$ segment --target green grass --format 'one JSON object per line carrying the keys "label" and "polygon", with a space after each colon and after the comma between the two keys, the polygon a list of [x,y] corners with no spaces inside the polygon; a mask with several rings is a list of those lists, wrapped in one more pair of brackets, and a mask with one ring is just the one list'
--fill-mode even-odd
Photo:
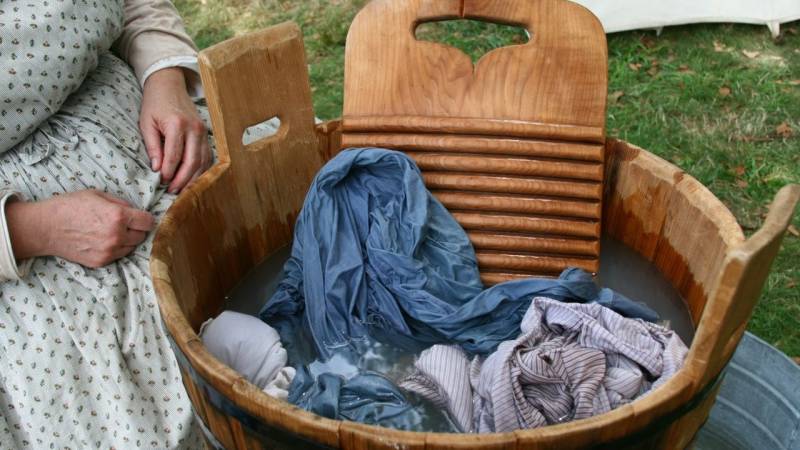
{"label": "green grass", "polygon": [[[666,28],[660,36],[648,30],[609,35],[609,88],[608,133],[644,147],[681,167],[711,189],[731,210],[749,235],[761,225],[769,203],[779,188],[788,183],[800,183],[800,82],[800,23],[784,24],[782,35],[774,41],[764,26],[734,25],[697,25]],[[175,0],[177,6],[185,18],[189,32],[203,48],[227,38],[288,20],[295,20],[304,31],[315,110],[320,118],[335,118],[341,115],[344,47],[347,27],[365,0],[312,0],[300,2],[285,0]],[[800,356],[800,238],[788,233],[748,329],[792,356]],[[420,39],[436,40],[461,48],[474,59],[488,50],[527,39],[522,31],[509,27],[465,21],[425,25],[417,31]],[[793,132],[779,133],[779,125],[784,124]],[[792,223],[800,230],[800,213]]]}

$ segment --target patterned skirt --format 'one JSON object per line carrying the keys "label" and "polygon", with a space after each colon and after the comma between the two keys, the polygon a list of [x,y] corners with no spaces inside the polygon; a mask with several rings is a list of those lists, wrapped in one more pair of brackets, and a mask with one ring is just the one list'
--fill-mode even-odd
{"label": "patterned skirt", "polygon": [[[164,331],[148,271],[153,232],[133,253],[103,268],[91,269],[56,257],[38,258],[25,280],[0,283],[0,448],[158,448],[201,448],[188,397],[183,388],[180,373]],[[22,193],[29,200],[42,200],[55,195],[85,189],[98,189],[119,197],[138,208],[148,210],[159,220],[175,198],[159,186],[159,174],[153,173],[137,126],[142,92],[129,66],[111,54],[101,56],[99,66],[60,110],[23,142],[0,156],[0,183]]]}

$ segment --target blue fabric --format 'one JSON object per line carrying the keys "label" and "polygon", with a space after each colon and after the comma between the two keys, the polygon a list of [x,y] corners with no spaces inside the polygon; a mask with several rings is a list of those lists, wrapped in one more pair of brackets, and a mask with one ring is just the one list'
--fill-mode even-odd
{"label": "blue fabric", "polygon": [[351,149],[342,152],[323,167],[312,184],[296,224],[292,253],[284,268],[285,275],[276,292],[260,312],[260,317],[278,329],[285,341],[293,338],[279,322],[300,317],[321,358],[325,360],[337,352],[351,350],[358,351],[359,343],[368,341],[370,337],[415,353],[436,343],[460,344],[467,352],[484,354],[493,351],[500,342],[515,338],[519,333],[519,324],[533,297],[542,296],[566,302],[598,302],[626,316],[655,321],[659,316],[645,305],[634,302],[610,290],[597,288],[589,273],[575,268],[566,269],[558,279],[525,279],[503,283],[484,290],[479,274],[475,253],[465,232],[441,203],[429,193],[414,162],[402,153],[381,149]]}
{"label": "blue fabric", "polygon": [[397,387],[391,381],[379,374],[367,372],[358,374],[347,380],[342,376],[331,373],[323,373],[314,378],[305,367],[300,367],[297,372],[290,388],[289,402],[318,415],[333,419],[341,419],[379,425],[399,429],[411,430],[420,425],[421,418]]}

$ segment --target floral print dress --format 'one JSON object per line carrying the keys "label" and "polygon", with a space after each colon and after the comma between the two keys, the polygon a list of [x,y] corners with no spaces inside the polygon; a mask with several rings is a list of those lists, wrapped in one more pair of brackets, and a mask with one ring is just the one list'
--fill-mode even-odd
{"label": "floral print dress", "polygon": [[[202,448],[191,408],[174,355],[165,334],[148,272],[153,233],[131,254],[103,268],[92,269],[55,257],[37,258],[25,278],[0,284],[0,449],[173,448]],[[143,92],[129,65],[107,51],[122,22],[122,1],[63,0],[0,3],[0,69],[0,80],[16,86],[0,86],[0,119],[6,138],[16,141],[0,150],[0,187],[19,192],[31,202],[82,189],[98,189],[121,198],[160,219],[175,198],[161,187],[159,174],[152,172],[137,124]],[[24,40],[14,37],[25,31],[26,25],[36,38]],[[62,68],[33,70],[61,60]],[[91,37],[88,45],[75,36]],[[35,132],[23,129],[33,121]],[[32,12],[19,10],[36,4]],[[78,72],[64,72],[73,64]]]}

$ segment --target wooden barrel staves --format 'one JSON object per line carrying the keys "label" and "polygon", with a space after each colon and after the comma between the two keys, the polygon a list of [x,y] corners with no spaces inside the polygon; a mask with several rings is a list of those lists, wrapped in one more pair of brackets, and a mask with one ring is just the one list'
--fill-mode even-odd
{"label": "wooden barrel staves", "polygon": [[[723,371],[745,329],[800,194],[799,186],[788,186],[779,192],[762,229],[746,240],[732,214],[706,188],[678,168],[638,147],[603,136],[604,124],[597,121],[598,104],[592,95],[572,99],[596,112],[586,115],[579,109],[560,109],[545,117],[537,109],[524,121],[515,121],[510,128],[489,117],[468,121],[450,120],[448,111],[425,111],[439,118],[425,122],[403,110],[394,120],[373,111],[360,119],[346,106],[345,122],[315,124],[301,32],[295,24],[286,23],[217,45],[201,53],[201,66],[220,162],[180,195],[157,229],[150,267],[164,323],[175,351],[195,411],[213,446],[234,449],[272,448],[417,449],[685,448],[709,414]],[[505,215],[489,207],[457,212],[458,221],[472,224],[471,236],[482,245],[497,245],[499,231],[591,241],[603,234],[616,238],[654,264],[683,296],[697,326],[685,365],[670,381],[642,398],[600,416],[536,429],[498,434],[456,434],[406,432],[319,417],[267,395],[210,354],[196,335],[201,323],[222,311],[226,294],[254,266],[291,241],[293,225],[315,172],[342,147],[343,135],[345,144],[374,144],[417,153],[432,189],[462,194],[449,200],[463,204],[484,190],[523,190],[535,206],[538,194],[550,198],[566,185],[568,196],[603,206],[596,215],[564,219],[562,209],[552,218],[539,207],[527,215],[523,209]],[[392,3],[413,7],[428,20],[472,16],[525,25],[523,11],[505,6],[522,4],[518,1],[480,0],[405,0]],[[510,168],[502,159],[529,152],[536,157],[550,150],[560,160],[596,158],[603,175],[591,183],[538,183],[543,167]],[[241,139],[246,128],[276,116],[282,120],[278,134],[244,146]],[[559,23],[569,31],[577,27],[569,14],[584,15],[586,11],[562,0],[525,3],[559,8],[539,13],[568,15]],[[452,154],[459,146],[489,159],[476,162],[491,172],[466,180],[475,159],[432,156]],[[494,258],[483,271],[487,282],[499,282],[520,273],[507,273],[503,258]],[[551,272],[552,257],[545,265],[527,264],[523,268]],[[577,119],[560,126],[547,125],[570,114]],[[473,183],[455,192],[446,186],[468,182]],[[370,4],[382,9],[390,2],[378,0]],[[542,178],[558,181],[551,170]],[[500,120],[510,112],[497,109]],[[499,248],[514,254],[507,245]]]}

